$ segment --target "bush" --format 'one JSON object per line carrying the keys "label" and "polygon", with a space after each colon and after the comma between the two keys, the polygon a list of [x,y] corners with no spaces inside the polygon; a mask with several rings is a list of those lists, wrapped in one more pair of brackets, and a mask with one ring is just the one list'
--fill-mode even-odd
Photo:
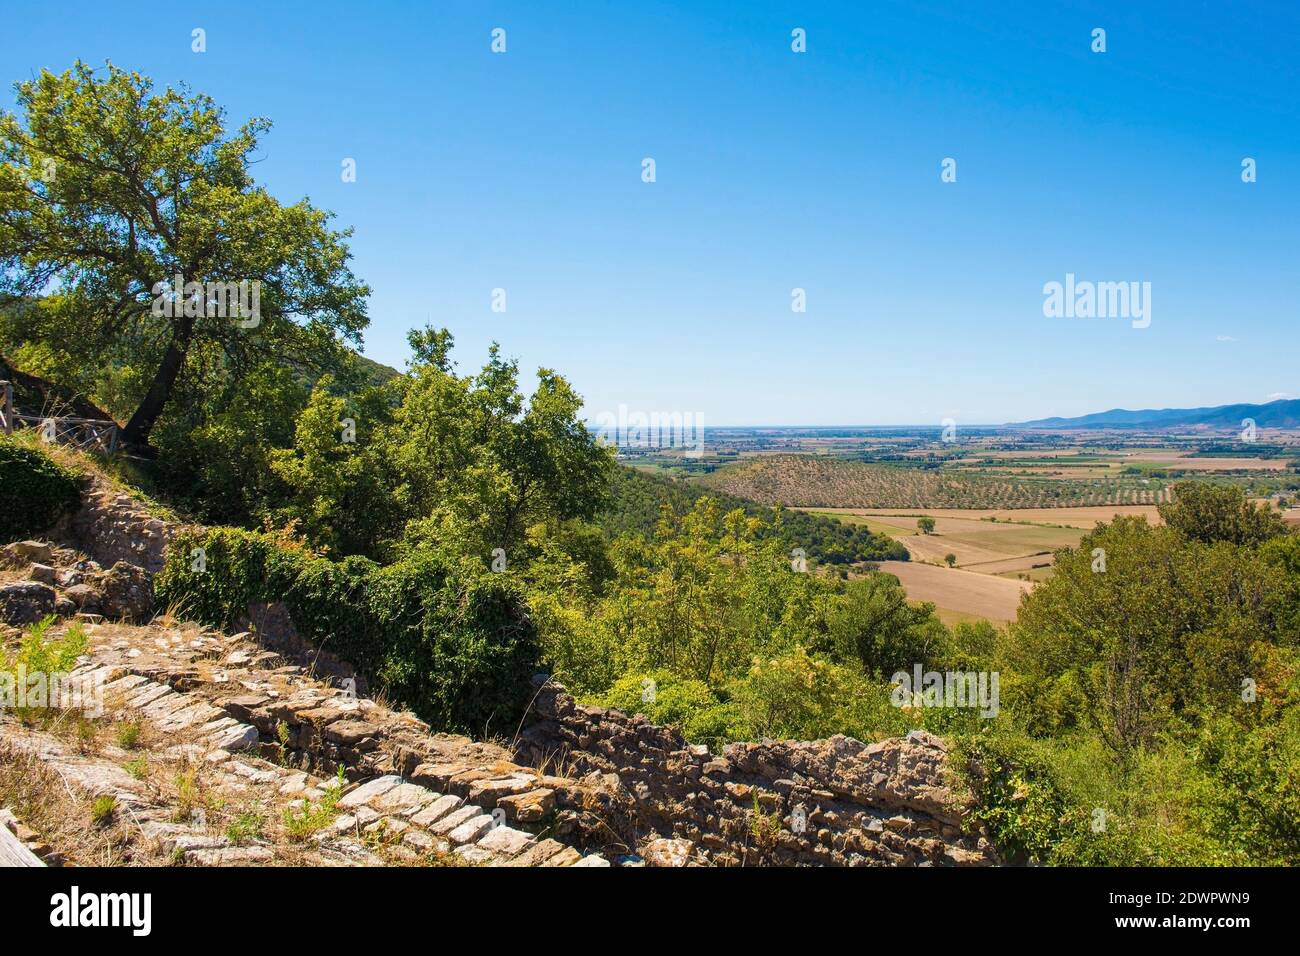
{"label": "bush", "polygon": [[[262,534],[226,528],[192,534],[177,541],[155,586],[163,602],[178,604],[196,618],[218,626],[231,626],[247,615],[250,603],[283,601],[300,635],[317,646],[330,649],[382,684],[391,700],[408,706],[438,730],[485,733],[490,725],[512,730],[528,699],[529,682],[538,665],[535,632],[513,580],[507,574],[489,574],[429,551],[413,552],[399,562],[383,567],[357,556],[338,563],[287,547]],[[196,560],[195,549],[202,549],[202,561]]]}
{"label": "bush", "polygon": [[26,447],[8,438],[0,437],[0,507],[0,541],[5,542],[21,539],[51,528],[61,517],[74,511],[80,506],[80,476],[59,465],[40,451]]}
{"label": "bush", "polygon": [[[62,636],[46,636],[57,620],[50,616],[33,625],[22,638],[17,648],[7,652],[0,648],[0,713],[11,706],[21,722],[30,723],[55,717],[60,711],[50,683],[56,675],[66,675],[76,666],[77,658],[86,650],[87,638],[80,624],[72,624]],[[24,680],[30,684],[31,678],[39,675],[48,698],[41,705],[17,706],[18,694]]]}
{"label": "bush", "polygon": [[971,816],[987,826],[990,838],[1008,863],[1035,861],[1051,865],[1092,866],[1167,866],[1246,865],[1263,863],[1256,846],[1248,849],[1226,846],[1223,831],[1215,826],[1207,804],[1219,788],[1196,764],[1184,745],[1171,738],[1158,748],[1132,755],[1128,761],[1117,760],[1098,736],[1087,733],[1040,742],[1010,730],[958,737],[959,765],[977,800]]}

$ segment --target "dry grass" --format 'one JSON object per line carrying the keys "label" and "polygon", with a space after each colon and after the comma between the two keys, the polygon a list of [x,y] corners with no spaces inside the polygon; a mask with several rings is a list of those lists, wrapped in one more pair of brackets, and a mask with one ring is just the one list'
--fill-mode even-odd
{"label": "dry grass", "polygon": [[142,487],[148,484],[148,478],[127,459],[120,456],[110,459],[62,445],[46,443],[37,438],[35,432],[29,429],[16,432],[16,439],[42,452],[64,468],[103,484],[116,493],[128,495],[145,510],[155,517],[170,521],[185,520],[172,509],[142,491]]}
{"label": "dry grass", "polygon": [[65,862],[81,866],[114,866],[146,861],[138,859],[131,840],[131,825],[126,815],[114,810],[99,824],[95,823],[95,803],[98,798],[81,794],[68,784],[54,769],[33,753],[0,740],[0,806],[10,808],[21,823],[36,832],[45,843],[61,854]]}

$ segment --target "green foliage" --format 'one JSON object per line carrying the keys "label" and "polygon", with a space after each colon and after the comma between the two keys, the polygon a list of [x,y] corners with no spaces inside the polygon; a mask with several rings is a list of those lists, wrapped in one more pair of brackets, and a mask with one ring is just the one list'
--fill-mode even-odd
{"label": "green foliage", "polygon": [[[1096,735],[1085,733],[1038,741],[1005,728],[995,732],[958,737],[959,767],[978,800],[972,816],[989,827],[990,837],[1009,861],[1081,866],[1175,866],[1244,865],[1282,862],[1283,858],[1266,854],[1263,843],[1239,839],[1244,833],[1218,816],[1234,795],[1179,741],[1172,739],[1120,761]],[[1295,861],[1295,847],[1292,843],[1290,860]]]}
{"label": "green foliage", "polygon": [[1185,482],[1174,485],[1172,501],[1160,504],[1158,510],[1165,524],[1187,539],[1208,544],[1223,542],[1244,546],[1258,545],[1269,539],[1287,533],[1279,513],[1251,502],[1240,487],[1199,482]]}
{"label": "green foliage", "polygon": [[[1116,752],[1149,744],[1172,721],[1193,719],[1200,710],[1232,701],[1251,672],[1251,656],[1257,646],[1294,639],[1278,630],[1286,587],[1280,571],[1252,552],[1222,541],[1207,545],[1167,527],[1152,528],[1142,518],[1124,517],[1087,535],[1077,550],[1058,554],[1054,576],[1029,595],[1009,633],[1002,660],[1010,674],[1003,692],[1035,733],[1052,733],[1083,725],[1097,730]],[[1096,570],[1097,555],[1104,552],[1105,570]]]}
{"label": "green foliage", "polygon": [[901,711],[890,704],[888,689],[869,680],[854,666],[837,665],[797,647],[789,653],[769,658],[755,658],[746,673],[720,687],[712,687],[696,679],[683,677],[667,669],[627,673],[591,701],[599,705],[645,716],[654,723],[677,726],[689,741],[717,747],[736,740],[776,739],[814,739],[840,733],[866,740],[905,732],[915,724]]}
{"label": "green foliage", "polygon": [[1058,552],[1054,575],[1028,597],[1014,626],[990,649],[978,636],[969,646],[977,657],[991,656],[1002,675],[1003,703],[1011,717],[959,734],[967,776],[977,800],[976,818],[988,824],[993,839],[1012,858],[1073,865],[1295,865],[1300,858],[1300,744],[1300,652],[1297,648],[1297,595],[1300,591],[1300,542],[1232,489],[1181,486],[1175,504],[1161,509],[1169,526],[1153,528],[1140,518],[1119,518],[1087,535],[1077,550]]}
{"label": "green foliage", "polygon": [[246,811],[236,816],[227,826],[224,832],[226,839],[236,846],[243,846],[262,839],[264,835],[265,823],[265,818],[261,813],[254,811]]}
{"label": "green foliage", "polygon": [[698,739],[690,727],[697,714],[720,706],[721,702],[706,683],[698,680],[680,677],[664,668],[645,673],[628,673],[616,680],[598,700],[601,706],[614,708],[629,714],[641,714],[654,723],[681,727],[689,739]]}
{"label": "green foliage", "polygon": [[[55,718],[58,713],[56,706],[58,702],[50,692],[52,677],[67,675],[74,667],[79,656],[86,650],[87,636],[79,623],[69,626],[64,634],[56,637],[49,634],[57,619],[51,616],[31,626],[15,650],[5,651],[0,659],[0,684],[4,685],[6,692],[3,696],[14,702],[14,713],[23,723]],[[22,679],[27,680],[30,689],[32,677],[39,677],[44,688],[46,707],[29,703],[21,707],[16,705],[16,693]]]}
{"label": "green foliage", "polygon": [[[526,700],[529,681],[537,665],[534,629],[525,612],[519,585],[509,576],[488,573],[463,560],[452,559],[429,550],[414,550],[392,565],[381,566],[365,558],[352,557],[336,562],[284,546],[268,535],[231,529],[209,529],[205,534],[184,536],[170,548],[167,565],[155,584],[162,601],[182,603],[197,619],[228,627],[246,615],[250,603],[283,601],[302,637],[341,656],[383,685],[391,699],[406,704],[440,730],[483,732],[488,726],[512,728]],[[202,549],[205,570],[196,570],[195,549]]]}
{"label": "green foliage", "polygon": [[948,634],[940,621],[934,617],[932,604],[911,604],[896,577],[885,574],[875,574],[851,582],[839,589],[827,608],[824,644],[838,660],[857,659],[868,672],[880,680],[901,669],[910,669],[916,662],[928,666],[942,663],[947,651]]}
{"label": "green foliage", "polygon": [[[295,421],[307,399],[308,388],[291,369],[267,361],[237,380],[217,368],[200,382],[181,381],[186,404],[173,410],[160,421],[151,438],[160,453],[153,472],[157,484],[171,499],[180,502],[199,519],[227,524],[261,523],[284,493],[269,464],[275,449],[292,443]],[[191,364],[206,367],[203,349],[192,350]],[[221,365],[214,355],[212,365]]]}
{"label": "green foliage", "polygon": [[0,499],[0,540],[7,542],[23,538],[49,529],[62,517],[73,512],[79,507],[81,480],[79,476],[59,465],[41,452],[12,439],[0,435],[0,487],[4,487]]}
{"label": "green foliage", "polygon": [[142,726],[139,721],[127,721],[118,725],[116,732],[116,739],[118,746],[129,750],[137,748],[140,744]]}
{"label": "green foliage", "polygon": [[[569,688],[596,701],[680,726],[689,740],[714,744],[760,737],[811,738],[843,733],[868,739],[908,729],[916,723],[893,705],[879,671],[940,660],[949,649],[948,634],[929,606],[911,607],[895,577],[876,573],[848,582],[799,569],[770,525],[739,508],[723,515],[715,498],[703,497],[682,516],[666,504],[652,538],[627,535],[612,547],[613,576],[594,585],[587,579],[565,599],[543,586],[530,593],[547,660]],[[655,694],[643,698],[648,681]]]}
{"label": "green foliage", "polygon": [[384,451],[380,442],[345,440],[357,426],[348,413],[348,401],[331,393],[333,379],[327,378],[318,383],[297,420],[292,449],[276,449],[270,453],[270,469],[290,492],[286,506],[276,513],[294,524],[316,548],[340,555],[359,554],[378,557],[382,543],[400,531],[400,510],[386,474]]}
{"label": "green foliage", "polygon": [[1193,740],[1190,751],[1197,764],[1214,783],[1201,791],[1210,824],[1224,845],[1248,862],[1295,866],[1300,858],[1300,655],[1288,651],[1270,650],[1259,663],[1259,695],[1256,701],[1240,703],[1207,719]]}
{"label": "green foliage", "polygon": [[[326,785],[318,802],[305,801],[296,809],[291,806],[286,806],[283,812],[283,822],[288,838],[294,842],[304,842],[335,821],[339,815],[338,803],[342,796],[342,792],[345,781],[342,765],[339,765],[335,778]],[[258,822],[258,831],[260,835],[261,822],[259,817]]]}
{"label": "green foliage", "polygon": [[[197,380],[196,357],[235,382],[268,360],[321,368],[335,361],[340,339],[357,343],[367,322],[364,302],[369,290],[348,269],[347,233],[328,229],[329,216],[304,201],[286,207],[251,178],[254,156],[270,124],[261,118],[229,131],[223,112],[208,96],[169,89],[157,93],[150,79],[109,65],[99,72],[79,62],[61,75],[45,71],[15,87],[19,114],[0,113],[0,291],[19,296],[38,295],[54,284],[39,325],[43,361],[97,383],[96,367],[123,371],[114,388],[120,399],[137,405],[123,433],[130,442],[144,442],[182,384]],[[255,335],[224,309],[207,309],[207,290],[189,283],[240,283],[261,283]],[[174,291],[178,306],[169,317],[153,305]],[[163,287],[180,274],[185,289]]]}
{"label": "green foliage", "polygon": [[91,806],[91,823],[95,826],[100,827],[107,826],[112,823],[117,809],[116,799],[110,795],[101,795],[94,799]]}
{"label": "green foliage", "polygon": [[[408,546],[432,545],[486,562],[498,548],[517,563],[532,527],[592,519],[604,505],[610,457],[576,417],[582,402],[563,378],[543,368],[531,397],[519,392],[517,364],[503,361],[494,344],[485,367],[475,376],[457,376],[450,368],[451,335],[444,330],[412,332],[417,360],[407,374],[390,382],[383,391],[360,396],[361,408],[330,392],[331,381],[320,382],[298,421],[292,449],[272,453],[272,469],[289,491],[278,517],[296,522],[314,545],[341,554],[391,555]],[[351,419],[356,429],[345,437],[343,420]]]}
{"label": "green foliage", "polygon": [[887,535],[876,535],[864,526],[847,524],[828,516],[762,506],[752,501],[714,490],[704,490],[687,482],[626,467],[619,467],[613,471],[610,505],[598,520],[610,541],[629,533],[645,537],[653,535],[665,504],[679,517],[690,511],[701,494],[716,499],[723,514],[739,509],[748,516],[763,520],[763,536],[776,536],[787,553],[796,547],[802,548],[811,562],[838,565],[868,561],[909,560],[907,548]]}
{"label": "green foliage", "polygon": [[1067,826],[1077,830],[1084,821],[1076,814],[1067,814],[1067,801],[1052,776],[1047,762],[1026,743],[1015,744],[994,738],[963,739],[960,756],[966,765],[969,783],[980,801],[972,816],[988,828],[993,842],[1010,862],[1047,861],[1063,837],[1063,829]]}
{"label": "green foliage", "polygon": [[888,689],[852,664],[839,664],[811,654],[799,647],[774,657],[755,657],[745,678],[731,686],[732,701],[750,730],[750,739],[765,737],[805,740],[841,734],[867,740],[906,732],[912,726],[908,716],[890,703]]}

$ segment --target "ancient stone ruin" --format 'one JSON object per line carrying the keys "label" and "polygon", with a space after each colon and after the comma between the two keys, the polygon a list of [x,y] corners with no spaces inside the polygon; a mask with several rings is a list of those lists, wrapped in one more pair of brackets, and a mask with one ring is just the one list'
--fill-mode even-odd
{"label": "ancient stone ruin", "polygon": [[83,509],[39,541],[14,542],[1,550],[0,618],[12,631],[51,613],[83,622],[91,642],[75,673],[104,685],[111,709],[147,721],[171,757],[203,766],[216,787],[241,799],[257,798],[307,816],[328,803],[329,815],[289,857],[270,844],[242,845],[216,832],[202,819],[183,818],[156,792],[129,778],[111,758],[98,763],[0,714],[0,745],[39,754],[91,794],[110,793],[137,818],[141,843],[200,866],[275,861],[306,865],[411,863],[434,855],[467,864],[564,866],[985,865],[998,862],[988,842],[967,818],[968,799],[954,782],[944,741],[923,731],[871,744],[847,738],[730,744],[716,754],[638,716],[580,705],[559,685],[540,674],[516,739],[491,743],[432,731],[424,722],[366,696],[365,676],[301,640],[282,606],[249,608],[254,632],[227,633],[155,616],[151,582],[180,526],[157,519],[137,502],[95,480],[85,493]]}

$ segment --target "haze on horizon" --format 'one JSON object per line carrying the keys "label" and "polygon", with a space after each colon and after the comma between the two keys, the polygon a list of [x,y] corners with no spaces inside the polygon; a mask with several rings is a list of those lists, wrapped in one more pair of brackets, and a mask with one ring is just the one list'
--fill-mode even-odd
{"label": "haze on horizon", "polygon": [[[816,431],[820,432],[841,431],[845,432],[883,430],[915,431],[921,429],[938,429],[942,424],[930,422],[894,423],[846,422],[813,424],[805,423],[767,423],[747,424],[703,422],[704,431],[744,430],[748,431],[777,430],[787,432]],[[1176,409],[1164,408],[1125,409],[1119,407],[1099,408],[1079,416],[1027,415],[1006,422],[958,422],[963,430],[1001,429],[1031,425],[1036,422],[1058,418],[1074,419],[1094,415],[1131,412],[1166,412],[1170,411],[1207,412],[1240,405],[1262,406],[1283,403],[1289,405],[1295,401],[1288,396],[1275,395],[1262,402],[1236,402]],[[1229,427],[1234,430],[1238,427],[1235,422]]]}
{"label": "haze on horizon", "polygon": [[[719,3],[649,3],[592,10],[536,9],[524,3],[395,6],[381,19],[350,3],[320,2],[313,14],[239,1],[206,11],[149,1],[133,18],[94,2],[24,9],[0,38],[4,108],[14,107],[8,83],[82,60],[119,65],[211,94],[235,124],[255,115],[274,120],[257,174],[281,200],[309,197],[353,229],[354,271],[374,287],[366,354],[400,368],[407,356],[405,330],[428,321],[454,331],[460,368],[475,368],[495,339],[529,377],[538,365],[562,371],[586,399],[588,417],[616,408],[697,413],[707,426],[995,423],[1123,409],[1216,406],[1300,394],[1292,351],[1300,278],[1293,225],[1300,202],[1300,11],[1282,2],[1215,10],[1162,2],[1137,9],[1082,3],[1048,11],[1026,0],[954,12],[932,4],[888,0],[869,9],[837,2],[808,13],[762,1],[737,14]],[[1046,319],[1042,286],[1070,274],[1101,282],[1151,282],[1151,326],[1139,329],[1122,319]],[[190,53],[187,38],[196,25],[207,30],[207,53]],[[491,53],[490,30],[507,29],[508,52]],[[1091,52],[1091,30],[1106,29],[1107,52]],[[793,28],[806,29],[807,53],[791,52]],[[806,289],[807,312],[791,313],[793,288]],[[356,159],[357,182],[341,182],[342,159]],[[956,159],[957,182],[940,182],[943,159]],[[492,289],[507,290],[507,312],[491,311]],[[656,160],[656,182],[641,181],[643,158]],[[1257,182],[1243,183],[1241,162],[1256,160]]]}

